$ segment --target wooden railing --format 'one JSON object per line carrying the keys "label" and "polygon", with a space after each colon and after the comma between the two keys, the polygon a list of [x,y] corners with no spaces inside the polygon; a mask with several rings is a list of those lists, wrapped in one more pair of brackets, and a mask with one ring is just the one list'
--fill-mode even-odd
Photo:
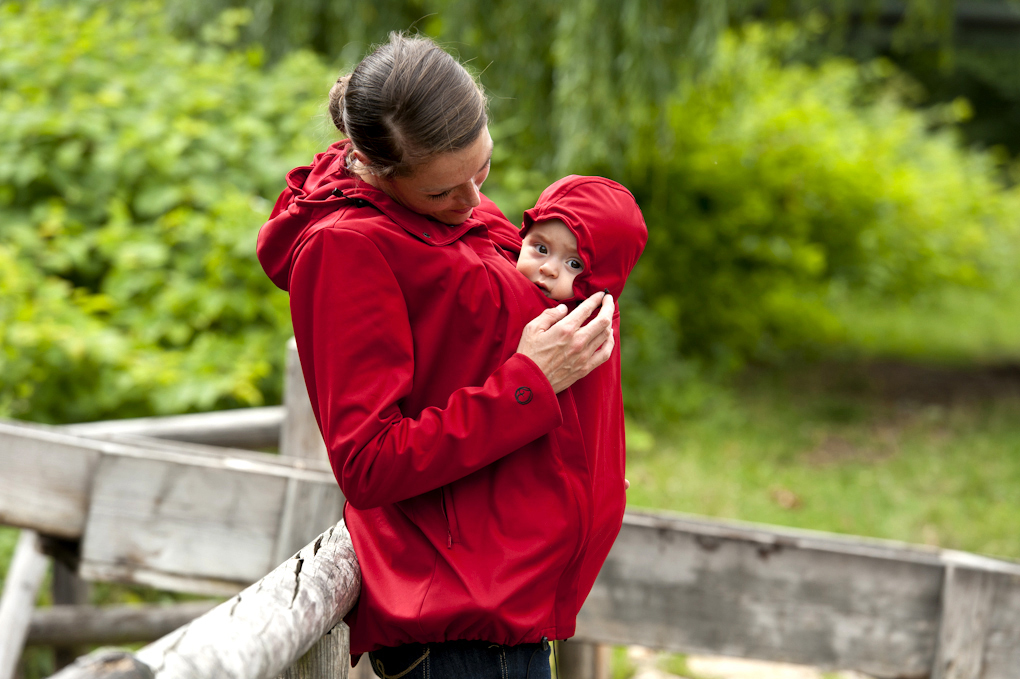
{"label": "wooden railing", "polygon": [[[226,603],[134,655],[115,654],[84,659],[62,676],[237,677],[271,679],[291,664],[289,678],[346,677],[345,627],[339,626],[317,646],[312,645],[337,622],[357,596],[358,574],[342,523],[323,539],[308,534],[308,527],[335,525],[342,500],[324,458],[304,460],[294,454],[318,440],[296,414],[302,411],[289,394],[286,419],[275,415],[276,431],[284,431],[284,457],[141,437],[145,428],[115,434],[105,427],[131,427],[126,423],[62,429],[0,422],[0,521],[81,545],[78,571],[89,579],[144,583],[164,588],[233,596]],[[637,644],[662,649],[795,662],[835,669],[855,669],[877,677],[931,677],[935,679],[1001,679],[1020,676],[1020,565],[977,555],[883,541],[687,516],[629,511],[615,545],[579,617],[576,637],[561,646],[561,676],[575,678],[605,672],[598,644]],[[230,443],[228,430],[250,435],[257,426],[236,424],[251,413],[217,413],[219,434],[208,426],[210,415],[175,418],[176,433],[163,429],[160,435]],[[13,628],[4,612],[25,606],[26,597],[10,590],[19,570],[38,575],[46,560],[30,556],[11,566],[0,608],[0,649]],[[17,559],[38,550],[38,538],[28,538]],[[124,612],[91,609],[95,619]]]}

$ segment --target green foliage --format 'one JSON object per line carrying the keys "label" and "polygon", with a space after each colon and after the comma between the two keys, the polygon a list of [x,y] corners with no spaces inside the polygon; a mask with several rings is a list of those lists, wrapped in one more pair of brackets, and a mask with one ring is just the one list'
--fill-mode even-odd
{"label": "green foliage", "polygon": [[[340,33],[324,33],[300,14],[318,6],[327,25],[337,18],[314,2],[278,8],[220,4],[215,22],[197,4],[174,5],[177,25],[192,25],[193,43],[171,37],[162,9],[129,2],[73,6],[56,0],[31,4],[0,3],[0,364],[0,413],[50,422],[251,405],[278,398],[282,341],[289,327],[285,296],[272,288],[254,258],[254,237],[287,170],[327,145],[326,124],[315,122],[334,73],[309,52],[288,52],[280,47],[320,39],[275,33],[287,25],[305,26],[351,61],[395,23],[414,14],[422,30],[445,39],[491,83],[496,154],[488,190],[514,219],[560,171],[611,175],[631,187],[646,213],[652,238],[624,299],[625,397],[631,412],[656,421],[696,412],[717,395],[708,374],[842,336],[840,324],[826,306],[834,294],[904,299],[943,283],[978,284],[988,278],[987,250],[1013,251],[1015,195],[1002,189],[993,157],[961,150],[952,129],[967,112],[962,102],[919,113],[902,104],[903,80],[888,63],[822,59],[814,67],[795,62],[805,34],[756,26],[715,39],[739,4],[578,1],[562,7],[525,2],[487,9],[468,0],[438,2],[439,15],[417,15],[431,5],[390,1],[348,17]],[[273,37],[279,59],[266,67],[260,46],[232,47],[259,25]],[[293,11],[293,21],[265,23]]]}
{"label": "green foliage", "polygon": [[310,133],[331,77],[317,58],[299,51],[264,71],[259,50],[229,51],[215,42],[229,39],[234,15],[207,31],[211,42],[192,44],[171,38],[159,9],[149,4],[122,4],[117,9],[7,4],[0,7],[0,284],[0,414],[47,421],[66,421],[254,404],[278,398],[283,342],[289,328],[286,298],[268,282],[254,256],[255,237],[288,168],[306,161],[325,144]]}
{"label": "green foliage", "polygon": [[687,656],[683,654],[666,653],[659,657],[659,665],[664,672],[688,679],[703,679],[691,671],[687,663]]}
{"label": "green foliage", "polygon": [[635,675],[637,669],[628,654],[628,650],[626,646],[612,646],[611,665],[611,675],[612,679],[629,679]]}
{"label": "green foliage", "polygon": [[825,304],[833,289],[885,299],[900,299],[947,284],[980,285],[993,277],[992,247],[1015,247],[1017,194],[1003,188],[993,156],[962,149],[946,119],[957,115],[951,107],[921,113],[904,106],[896,95],[897,71],[881,60],[863,66],[830,57],[815,67],[783,61],[798,39],[795,29],[770,30],[754,24],[723,39],[711,64],[667,102],[668,130],[627,151],[628,169],[617,176],[634,191],[649,223],[650,241],[632,281],[642,297],[641,303],[667,321],[678,347],[681,355],[705,358],[715,365],[738,364],[750,358],[771,358],[795,347],[839,338],[842,329]]}

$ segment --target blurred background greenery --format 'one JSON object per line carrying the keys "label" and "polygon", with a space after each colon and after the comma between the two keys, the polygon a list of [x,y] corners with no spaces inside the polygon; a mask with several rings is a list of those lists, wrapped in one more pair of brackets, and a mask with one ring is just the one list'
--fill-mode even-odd
{"label": "blurred background greenery", "polygon": [[389,0],[348,4],[322,0],[0,1],[0,416],[56,423],[279,403],[285,339],[290,334],[287,296],[270,285],[254,257],[255,236],[290,170],[336,139],[324,110],[331,83],[392,29],[432,35],[478,74],[490,97],[495,153],[486,191],[514,221],[548,183],[566,173],[601,174],[623,182],[637,195],[650,227],[650,243],[621,301],[632,504],[903,539],[1020,558],[1020,273],[1020,189],[1020,4],[1011,0],[590,0],[545,1]]}

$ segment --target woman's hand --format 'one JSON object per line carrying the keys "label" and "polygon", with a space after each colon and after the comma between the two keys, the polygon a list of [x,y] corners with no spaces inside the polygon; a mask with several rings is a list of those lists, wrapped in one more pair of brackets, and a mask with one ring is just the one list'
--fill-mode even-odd
{"label": "woman's hand", "polygon": [[[614,303],[611,295],[604,293],[589,298],[568,314],[565,304],[545,311],[525,326],[517,351],[534,361],[549,380],[555,392],[559,393],[603,363],[610,357],[615,344],[612,326]],[[587,325],[582,326],[585,320],[600,306],[599,314]]]}

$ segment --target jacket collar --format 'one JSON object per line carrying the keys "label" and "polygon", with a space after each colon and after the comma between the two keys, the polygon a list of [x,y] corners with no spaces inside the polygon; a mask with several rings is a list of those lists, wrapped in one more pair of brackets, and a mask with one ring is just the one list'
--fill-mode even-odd
{"label": "jacket collar", "polygon": [[353,202],[357,208],[370,205],[384,214],[411,235],[428,244],[435,246],[446,246],[458,240],[471,229],[484,226],[483,222],[472,217],[457,225],[448,225],[425,217],[406,208],[395,201],[383,191],[348,175],[348,180],[343,188],[338,186],[333,189],[333,196]]}

